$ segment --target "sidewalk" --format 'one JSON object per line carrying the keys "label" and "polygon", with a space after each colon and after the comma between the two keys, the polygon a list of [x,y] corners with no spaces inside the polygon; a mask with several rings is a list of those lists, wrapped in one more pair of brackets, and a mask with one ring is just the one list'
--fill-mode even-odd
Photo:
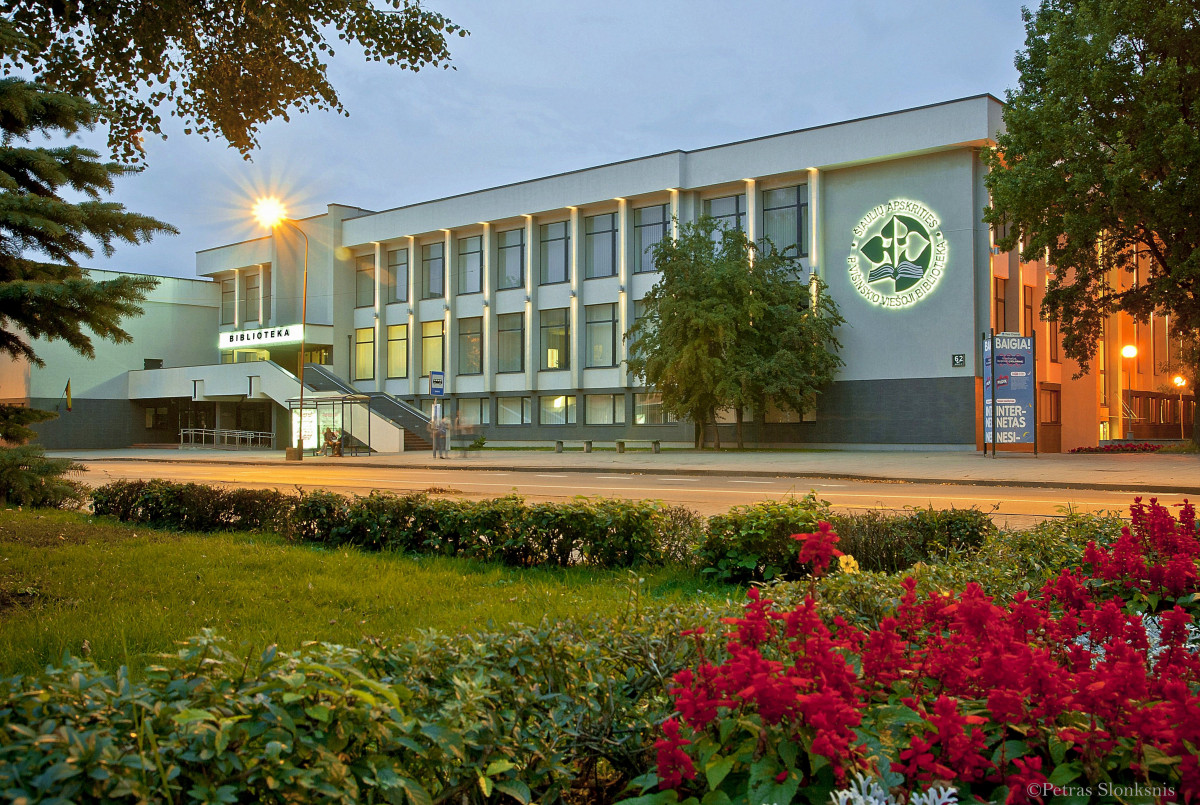
{"label": "sidewalk", "polygon": [[[436,460],[427,452],[338,458],[306,456],[303,463],[309,466],[327,463],[341,467],[456,469],[549,472],[588,472],[612,474],[696,475],[816,478],[972,485],[1065,488],[1200,495],[1200,454],[1038,454],[1008,454],[993,458],[974,453],[885,451],[783,451],[728,452],[668,450],[661,453],[596,451],[592,453],[486,449],[470,456]],[[52,454],[88,463],[120,461],[285,465],[283,451],[249,451],[150,449],[48,451]]]}

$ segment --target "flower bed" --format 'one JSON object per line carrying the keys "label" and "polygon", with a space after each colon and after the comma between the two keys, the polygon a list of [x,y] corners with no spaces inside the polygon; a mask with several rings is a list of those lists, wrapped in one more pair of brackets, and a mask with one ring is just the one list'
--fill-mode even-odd
{"label": "flower bed", "polygon": [[[1185,504],[1177,519],[1152,499],[1148,507],[1136,499],[1131,524],[1110,548],[1089,544],[1081,566],[1064,569],[1040,590],[1000,605],[973,583],[960,593],[916,594],[916,581],[909,577],[898,609],[873,629],[855,626],[822,609],[814,586],[800,605],[783,610],[753,589],[741,616],[727,619],[727,633],[709,638],[700,628],[686,632],[696,644],[698,661],[677,674],[672,692],[678,717],[667,720],[657,744],[657,772],[639,781],[649,792],[626,805],[685,801],[822,802],[864,777],[906,802],[924,790],[950,782],[960,797],[1017,803],[1095,795],[1119,789],[1138,801],[1200,801],[1200,641],[1194,620],[1200,604],[1197,564],[1200,553],[1193,507]],[[799,537],[817,575],[837,555],[836,540],[826,528]]]}
{"label": "flower bed", "polygon": [[1071,449],[1068,453],[1104,453],[1108,454],[1121,453],[1153,453],[1162,449],[1164,445],[1152,443],[1114,443],[1095,447],[1079,447]]}

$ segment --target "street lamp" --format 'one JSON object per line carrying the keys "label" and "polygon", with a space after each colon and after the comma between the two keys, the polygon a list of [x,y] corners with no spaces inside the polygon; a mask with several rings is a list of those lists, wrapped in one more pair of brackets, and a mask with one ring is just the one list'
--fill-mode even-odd
{"label": "street lamp", "polygon": [[[1129,432],[1125,428],[1125,410],[1130,407],[1125,405],[1125,398],[1118,387],[1117,392],[1117,402],[1121,407],[1121,438],[1125,439],[1129,439]],[[1138,353],[1137,346],[1133,344],[1127,344],[1121,348],[1121,358],[1136,358]],[[1132,378],[1124,384],[1130,390],[1129,401],[1133,402],[1133,382]],[[1130,415],[1129,423],[1129,427],[1133,428],[1133,419]],[[1126,367],[1122,366],[1121,373],[1124,373]],[[1130,414],[1134,413],[1131,408]]]}
{"label": "street lamp", "polygon": [[1184,420],[1184,408],[1183,395],[1184,389],[1187,384],[1186,379],[1181,375],[1177,374],[1172,379],[1172,381],[1179,391],[1181,436],[1181,440],[1186,440]]}
{"label": "street lamp", "polygon": [[268,197],[257,201],[254,208],[254,216],[262,225],[273,230],[283,224],[289,225],[301,235],[304,241],[304,255],[302,289],[301,333],[299,357],[298,377],[300,386],[299,405],[299,422],[297,427],[295,456],[284,456],[291,460],[302,460],[304,451],[303,436],[304,404],[304,372],[306,341],[308,264],[309,260],[309,243],[306,233],[291,219],[286,217],[284,206],[278,198]]}

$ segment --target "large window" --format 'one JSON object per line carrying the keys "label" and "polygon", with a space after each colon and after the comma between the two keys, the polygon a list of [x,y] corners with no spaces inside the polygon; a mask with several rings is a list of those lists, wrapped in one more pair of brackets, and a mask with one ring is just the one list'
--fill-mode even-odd
{"label": "large window", "polygon": [[515,229],[498,233],[498,267],[497,276],[499,289],[509,289],[523,287],[525,280],[524,272],[525,258],[524,229]]}
{"label": "large window", "polygon": [[994,327],[996,332],[1006,332],[1006,310],[1007,280],[999,277],[994,277]]}
{"label": "large window", "polygon": [[611,367],[616,365],[617,324],[616,319],[616,305],[612,303],[586,306],[585,311],[586,324],[585,335],[586,342],[585,351],[585,367]]}
{"label": "large window", "polygon": [[1049,360],[1054,363],[1059,363],[1059,323],[1056,319],[1048,322],[1048,329],[1049,333],[1048,338]]}
{"label": "large window", "polygon": [[1028,337],[1033,336],[1035,323],[1033,296],[1033,288],[1029,286],[1022,286],[1022,335]]}
{"label": "large window", "polygon": [[459,251],[457,260],[458,268],[457,281],[459,294],[481,293],[482,289],[482,236],[477,236],[458,239],[458,246]]}
{"label": "large window", "polygon": [[545,224],[540,227],[540,284],[550,284],[569,281],[570,225],[568,221],[550,224]]}
{"label": "large window", "polygon": [[539,396],[539,421],[541,425],[571,425],[576,424],[576,398],[572,395],[561,395],[557,396]]}
{"label": "large window", "polygon": [[402,249],[388,250],[387,255],[388,268],[387,275],[387,303],[405,302],[408,298],[408,270],[409,264],[408,249]]}
{"label": "large window", "polygon": [[585,423],[591,425],[623,425],[625,421],[625,396],[620,394],[592,395],[585,395]]}
{"label": "large window", "polygon": [[233,279],[221,280],[221,324],[235,324],[236,289],[236,281]]}
{"label": "large window", "polygon": [[445,297],[444,246],[443,242],[422,245],[421,286],[421,293],[422,299]]}
{"label": "large window", "polygon": [[1061,389],[1041,388],[1039,392],[1038,417],[1041,424],[1049,424],[1054,425],[1061,424]]}
{"label": "large window", "polygon": [[805,257],[808,253],[808,219],[809,211],[807,185],[801,185],[785,188],[763,191],[763,236],[781,252],[793,256]]}
{"label": "large window", "polygon": [[355,329],[355,352],[354,381],[374,380],[375,370],[374,327]]}
{"label": "large window", "polygon": [[473,426],[490,424],[490,399],[485,398],[461,398],[456,401],[456,408],[457,424]]}
{"label": "large window", "polygon": [[408,324],[399,324],[397,325],[389,325],[387,329],[387,378],[408,378]]}
{"label": "large window", "polygon": [[597,278],[616,275],[618,233],[617,216],[614,212],[585,218],[585,278]]}
{"label": "large window", "polygon": [[741,194],[705,200],[703,204],[704,214],[716,219],[719,228],[731,228],[745,231],[746,214],[745,197]]}
{"label": "large window", "polygon": [[369,307],[375,304],[375,296],[374,255],[358,256],[356,263],[355,283],[356,307]]}
{"label": "large window", "polygon": [[497,397],[497,425],[520,425],[532,423],[532,412],[531,397]]}
{"label": "large window", "polygon": [[497,317],[497,371],[502,373],[507,372],[523,372],[525,368],[525,338],[524,327],[525,317],[524,313],[519,313],[502,314]]}
{"label": "large window", "polygon": [[260,274],[256,272],[245,276],[245,286],[243,316],[243,321],[260,321]]}
{"label": "large window", "polygon": [[656,392],[636,393],[634,397],[634,422],[638,425],[654,425],[671,424],[678,421],[676,417],[665,412],[663,408],[661,394]]}
{"label": "large window", "polygon": [[670,206],[666,204],[634,209],[634,250],[636,258],[633,262],[633,273],[651,272],[655,270],[651,248],[667,237],[670,224]]}
{"label": "large window", "polygon": [[480,374],[482,370],[482,317],[472,317],[460,319],[458,323],[459,332],[458,339],[458,373],[462,375]]}
{"label": "large window", "polygon": [[570,360],[569,349],[569,309],[564,308],[540,310],[541,352],[540,369],[545,370],[569,369]]}
{"label": "large window", "polygon": [[432,371],[444,371],[444,332],[443,321],[422,322],[421,328],[422,342],[422,372],[426,377]]}

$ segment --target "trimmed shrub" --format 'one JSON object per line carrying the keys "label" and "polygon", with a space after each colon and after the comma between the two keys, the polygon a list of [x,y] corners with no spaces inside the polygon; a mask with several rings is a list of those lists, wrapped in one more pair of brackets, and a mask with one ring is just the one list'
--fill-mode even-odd
{"label": "trimmed shrub", "polygon": [[764,502],[733,508],[726,513],[709,517],[707,533],[697,551],[704,571],[723,581],[737,583],[795,577],[799,571],[798,561],[799,546],[792,534],[815,531],[819,520],[829,520],[829,506],[810,493],[803,498]]}

